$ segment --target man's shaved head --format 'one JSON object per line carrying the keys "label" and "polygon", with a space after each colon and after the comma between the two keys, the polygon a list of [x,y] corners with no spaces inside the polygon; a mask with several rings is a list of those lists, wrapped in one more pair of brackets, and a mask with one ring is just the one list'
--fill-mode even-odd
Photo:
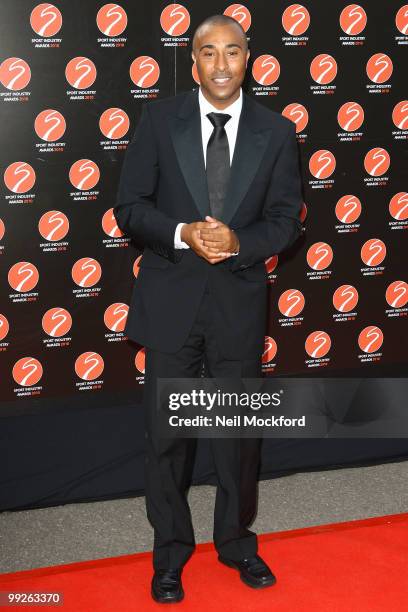
{"label": "man's shaved head", "polygon": [[237,28],[242,35],[243,48],[246,52],[248,46],[246,34],[240,23],[233,18],[222,14],[217,14],[209,17],[199,24],[194,33],[192,41],[192,48],[194,52],[196,46],[197,40],[202,33],[213,26],[232,26]]}

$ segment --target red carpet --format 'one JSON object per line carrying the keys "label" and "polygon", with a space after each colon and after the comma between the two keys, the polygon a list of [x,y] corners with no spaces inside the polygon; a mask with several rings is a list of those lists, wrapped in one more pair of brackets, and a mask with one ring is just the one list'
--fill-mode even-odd
{"label": "red carpet", "polygon": [[[312,612],[401,612],[408,609],[408,513],[381,517],[263,535],[259,537],[259,553],[269,564],[277,577],[277,584],[269,588],[257,590],[249,588],[240,581],[238,572],[219,564],[212,544],[200,544],[183,571],[185,598],[180,604],[161,605],[151,601],[150,584],[152,572],[150,552],[0,575],[0,590],[55,592],[62,591],[64,595],[64,606],[49,606],[67,612],[132,612],[175,608],[188,611],[209,610],[243,611]],[[5,610],[28,609],[29,606],[9,606]]]}

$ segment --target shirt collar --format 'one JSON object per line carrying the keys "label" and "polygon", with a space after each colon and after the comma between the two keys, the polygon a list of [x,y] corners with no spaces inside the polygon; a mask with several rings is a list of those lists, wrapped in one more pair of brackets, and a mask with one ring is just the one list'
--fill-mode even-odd
{"label": "shirt collar", "polygon": [[231,115],[232,119],[240,117],[239,116],[242,108],[243,98],[242,88],[240,88],[240,93],[238,98],[229,106],[222,110],[216,108],[211,104],[208,101],[204,96],[202,92],[200,86],[198,94],[199,103],[201,116],[205,116],[211,112],[226,113]]}

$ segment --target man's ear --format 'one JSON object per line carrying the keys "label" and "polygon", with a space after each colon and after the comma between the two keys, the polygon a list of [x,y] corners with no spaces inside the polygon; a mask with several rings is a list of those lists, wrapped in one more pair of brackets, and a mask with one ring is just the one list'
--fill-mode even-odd
{"label": "man's ear", "polygon": [[196,59],[193,51],[191,54],[192,59],[195,64],[196,60]]}
{"label": "man's ear", "polygon": [[251,51],[247,50],[246,57],[246,68],[249,60],[250,54],[250,52]]}

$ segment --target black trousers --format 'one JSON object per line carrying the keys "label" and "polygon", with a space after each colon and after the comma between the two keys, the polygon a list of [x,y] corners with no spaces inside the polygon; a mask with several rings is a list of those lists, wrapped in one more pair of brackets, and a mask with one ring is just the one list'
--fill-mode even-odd
{"label": "black trousers", "polygon": [[[212,328],[212,307],[210,290],[207,284],[197,316],[186,342],[180,350],[173,354],[163,353],[146,347],[144,402],[146,434],[145,486],[147,516],[154,530],[153,569],[177,568],[182,567],[194,551],[195,541],[187,495],[193,469],[197,438],[160,438],[155,426],[156,403],[156,378],[200,378],[204,359],[210,377],[241,378],[261,377],[261,357],[242,361],[226,360],[219,353],[217,343]],[[259,466],[261,438],[211,438],[210,442],[218,481],[214,513],[213,540],[218,553],[227,558],[237,560],[257,554],[257,535],[247,528],[256,514],[257,498],[257,479]]]}

